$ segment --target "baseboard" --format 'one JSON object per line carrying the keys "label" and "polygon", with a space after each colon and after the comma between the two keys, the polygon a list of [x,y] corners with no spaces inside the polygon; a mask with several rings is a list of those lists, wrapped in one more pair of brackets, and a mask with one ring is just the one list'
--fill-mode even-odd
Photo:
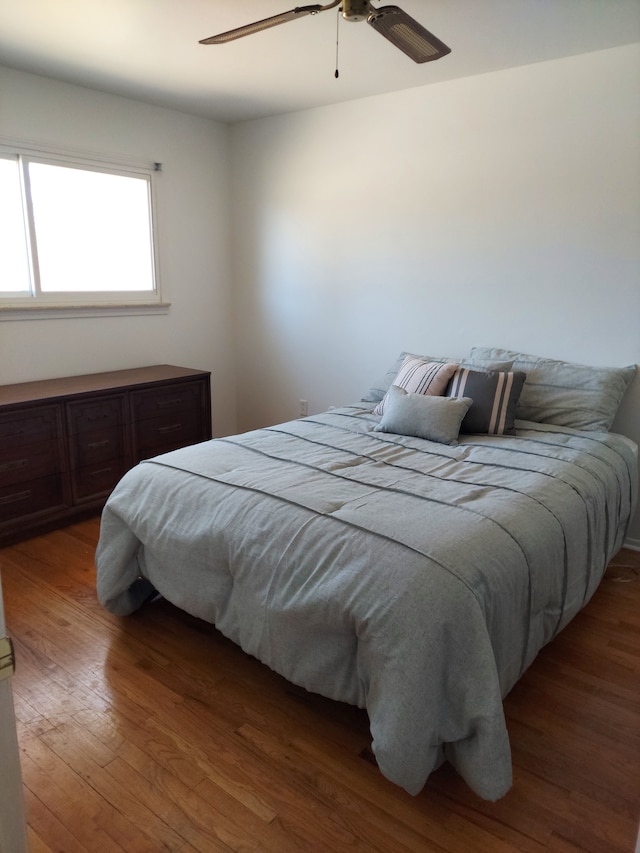
{"label": "baseboard", "polygon": [[623,542],[623,547],[636,551],[640,551],[640,539],[628,538]]}

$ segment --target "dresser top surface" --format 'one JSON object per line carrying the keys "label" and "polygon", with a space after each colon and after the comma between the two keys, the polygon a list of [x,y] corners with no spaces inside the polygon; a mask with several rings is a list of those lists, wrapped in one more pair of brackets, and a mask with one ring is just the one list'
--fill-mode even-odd
{"label": "dresser top surface", "polygon": [[138,385],[142,386],[151,384],[209,376],[210,372],[170,365],[153,365],[150,366],[113,371],[12,384],[0,386],[0,406],[5,406],[45,401],[75,395],[124,389],[130,389]]}

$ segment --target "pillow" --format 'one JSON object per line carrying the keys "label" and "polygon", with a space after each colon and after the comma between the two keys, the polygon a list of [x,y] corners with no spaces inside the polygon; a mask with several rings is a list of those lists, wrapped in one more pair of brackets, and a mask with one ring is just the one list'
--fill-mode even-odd
{"label": "pillow", "polygon": [[387,393],[385,411],[379,424],[374,427],[374,431],[412,436],[451,445],[457,443],[461,423],[472,403],[471,398],[433,396],[417,393],[411,393],[393,384]]}
{"label": "pillow", "polygon": [[[425,395],[442,396],[457,366],[455,362],[426,361],[419,357],[406,355],[398,372],[393,381],[393,385],[404,389],[408,392]],[[385,395],[372,412],[377,415],[383,415],[386,406],[387,395]]]}
{"label": "pillow", "polygon": [[471,356],[459,361],[460,366],[467,367],[477,370],[488,371],[508,371],[512,369],[513,363],[512,359],[498,360],[489,358],[475,357]]}
{"label": "pillow", "polygon": [[372,386],[364,397],[363,396],[361,402],[373,402],[377,403],[381,401],[392,384],[400,369],[405,358],[410,355],[425,361],[442,362],[453,361],[447,358],[423,355],[417,355],[404,351],[402,351],[385,373],[383,377]]}
{"label": "pillow", "polygon": [[477,369],[500,370],[509,370],[512,366],[512,361],[498,361],[491,359],[469,357],[464,359],[440,356],[418,355],[403,350],[381,379],[377,381],[361,399],[362,402],[372,402],[377,403],[381,401],[396,377],[405,357],[409,355],[427,362],[443,362],[461,364]]}
{"label": "pillow", "polygon": [[473,402],[461,425],[461,431],[468,433],[477,433],[499,435],[515,433],[515,411],[527,375],[519,371],[478,371],[463,367],[458,367],[455,372],[445,394],[450,397],[470,397]]}
{"label": "pillow", "polygon": [[527,376],[516,411],[516,417],[524,420],[558,425],[586,431],[609,431],[623,396],[635,373],[636,365],[619,368],[595,367],[536,356],[503,349],[474,347],[471,355],[486,358],[512,358],[514,369],[524,371]]}

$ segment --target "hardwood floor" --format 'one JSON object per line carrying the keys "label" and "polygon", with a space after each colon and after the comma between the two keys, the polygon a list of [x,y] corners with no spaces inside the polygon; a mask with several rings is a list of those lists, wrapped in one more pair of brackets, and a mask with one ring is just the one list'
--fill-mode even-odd
{"label": "hardwood floor", "polygon": [[97,518],[0,550],[0,564],[8,629],[16,646],[17,670],[12,682],[17,717],[31,853],[61,852],[216,851],[443,851],[473,853],[516,851],[632,853],[640,815],[640,552],[620,551],[591,602],[543,652],[505,701],[514,762],[514,787],[499,803],[486,803],[475,796],[447,765],[434,774],[420,795],[413,798],[383,778],[371,758],[366,713],[298,690],[241,651],[212,628],[159,600],[126,619],[110,615],[96,602],[93,554],[98,534]]}

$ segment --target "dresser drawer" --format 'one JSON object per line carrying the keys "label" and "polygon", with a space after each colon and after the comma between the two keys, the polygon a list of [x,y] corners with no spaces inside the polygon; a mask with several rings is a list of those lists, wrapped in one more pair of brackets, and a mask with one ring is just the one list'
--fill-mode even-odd
{"label": "dresser drawer", "polygon": [[116,459],[97,464],[91,465],[80,468],[74,471],[72,477],[72,487],[74,502],[79,504],[85,501],[108,495],[125,473],[128,467],[122,459]]}
{"label": "dresser drawer", "polygon": [[138,460],[163,453],[177,448],[196,443],[202,439],[202,429],[200,420],[194,411],[181,411],[165,417],[151,419],[134,425],[136,451]]}
{"label": "dresser drawer", "polygon": [[57,441],[39,441],[29,444],[23,444],[3,449],[0,459],[0,488],[14,484],[34,480],[49,474],[61,472],[61,459]]}
{"label": "dresser drawer", "polygon": [[159,417],[170,419],[172,414],[178,412],[182,415],[189,411],[195,415],[200,412],[203,403],[202,384],[190,382],[175,384],[161,388],[154,388],[133,392],[131,396],[132,408],[132,422],[136,422]]}
{"label": "dresser drawer", "polygon": [[109,427],[116,427],[124,422],[125,400],[124,396],[119,395],[89,400],[76,401],[67,404],[67,422],[70,433],[75,434],[83,432],[101,431]]}
{"label": "dresser drawer", "polygon": [[114,459],[125,459],[125,438],[122,426],[117,424],[112,426],[77,434],[71,446],[72,462],[72,468],[82,467]]}
{"label": "dresser drawer", "polygon": [[61,432],[60,408],[53,406],[44,406],[8,413],[0,413],[0,446],[2,458],[14,448],[30,443],[49,440],[57,438]]}
{"label": "dresser drawer", "polygon": [[60,475],[53,475],[14,485],[0,487],[0,524],[24,516],[65,506],[62,480]]}

